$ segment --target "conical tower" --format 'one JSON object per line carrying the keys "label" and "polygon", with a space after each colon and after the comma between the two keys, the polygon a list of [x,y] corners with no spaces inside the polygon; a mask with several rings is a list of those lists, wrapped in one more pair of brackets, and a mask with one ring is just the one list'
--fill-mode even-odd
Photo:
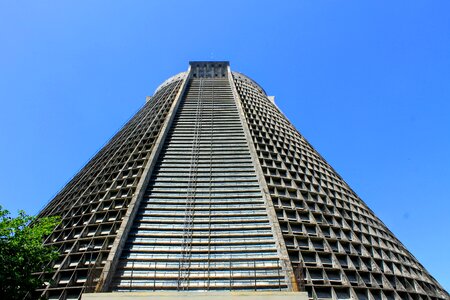
{"label": "conical tower", "polygon": [[449,295],[291,124],[259,85],[245,75],[231,71],[228,62],[191,62],[188,70],[165,81],[143,107],[92,159],[40,213],[38,217],[60,215],[63,221],[44,242],[59,248],[61,256],[50,265],[55,272],[45,275],[48,284],[36,292],[52,299],[79,299],[82,294],[97,292],[226,291],[306,291],[310,299],[449,299]]}

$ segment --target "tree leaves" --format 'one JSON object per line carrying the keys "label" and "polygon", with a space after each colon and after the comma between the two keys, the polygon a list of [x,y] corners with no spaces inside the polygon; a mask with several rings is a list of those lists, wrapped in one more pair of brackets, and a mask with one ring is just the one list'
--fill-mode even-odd
{"label": "tree leaves", "polygon": [[18,216],[14,218],[10,217],[10,212],[4,209],[0,205],[0,299],[22,299],[26,298],[28,294],[33,292],[43,284],[43,280],[33,276],[33,273],[40,271],[51,261],[58,257],[58,251],[51,247],[43,246],[43,239],[51,233],[55,226],[59,224],[60,220],[58,217],[46,217],[38,219],[32,216],[27,215],[24,211],[19,211]]}

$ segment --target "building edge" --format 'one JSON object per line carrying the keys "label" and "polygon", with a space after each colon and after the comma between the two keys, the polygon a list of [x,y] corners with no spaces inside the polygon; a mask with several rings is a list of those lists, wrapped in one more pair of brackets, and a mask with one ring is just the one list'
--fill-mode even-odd
{"label": "building edge", "polygon": [[248,126],[242,106],[242,102],[235,86],[234,78],[229,65],[228,66],[228,78],[232,91],[234,100],[235,100],[241,122],[245,135],[251,157],[255,170],[258,182],[262,195],[265,204],[266,210],[278,252],[281,261],[281,265],[284,271],[289,290],[295,292],[299,291],[299,287],[289,257],[282,233],[270,195],[269,191],[267,189],[267,185],[256,151]]}
{"label": "building edge", "polygon": [[[177,111],[182,98],[185,92],[190,74],[191,68],[190,66],[185,74],[182,85],[179,90],[169,111],[163,126],[155,143],[155,145],[144,169],[143,174],[137,188],[138,193],[135,194],[130,202],[127,212],[123,219],[112,247],[98,282],[95,288],[95,292],[106,292],[108,291],[117,266],[118,261],[121,254],[139,207],[139,205],[145,193],[145,188],[150,180],[152,174],[156,165],[158,156],[159,156]],[[176,75],[179,77],[182,73]]]}

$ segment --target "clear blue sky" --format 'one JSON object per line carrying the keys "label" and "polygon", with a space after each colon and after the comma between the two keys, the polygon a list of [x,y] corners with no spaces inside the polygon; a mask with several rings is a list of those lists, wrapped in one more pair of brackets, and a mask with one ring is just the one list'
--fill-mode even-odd
{"label": "clear blue sky", "polygon": [[159,84],[171,75],[187,69],[189,60],[229,60],[233,69],[245,73],[262,85],[292,122],[444,287],[450,291],[450,7],[450,1],[222,1],[141,1],[5,1],[0,1],[0,167],[0,203],[13,212],[21,208],[34,215],[62,187],[144,102]]}

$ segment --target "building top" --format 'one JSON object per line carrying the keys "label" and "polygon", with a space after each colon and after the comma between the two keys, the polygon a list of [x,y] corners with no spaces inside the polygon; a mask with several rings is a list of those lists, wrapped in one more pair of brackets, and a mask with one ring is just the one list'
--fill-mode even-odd
{"label": "building top", "polygon": [[[162,83],[155,91],[155,93],[159,91],[162,88],[175,81],[180,80],[185,78],[185,76],[189,75],[195,78],[227,78],[228,76],[229,61],[189,61],[190,71],[181,72],[171,77]],[[249,77],[239,72],[233,71],[233,76],[241,79],[250,83],[258,90],[267,96],[267,94],[263,88],[259,84]]]}
{"label": "building top", "polygon": [[[155,94],[161,89],[166,86],[175,81],[182,80],[180,79],[184,79],[187,74],[187,72],[181,72],[171,77],[166,80],[161,84],[158,86],[154,93]],[[148,98],[147,101],[149,100]]]}
{"label": "building top", "polygon": [[190,63],[191,73],[194,78],[223,78],[227,77],[228,72],[229,62],[227,61],[191,61]]}
{"label": "building top", "polygon": [[265,95],[267,96],[267,94],[263,88],[257,83],[252,79],[245,75],[239,72],[233,71],[233,77],[236,77],[241,80],[246,81],[252,84],[254,87]]}

